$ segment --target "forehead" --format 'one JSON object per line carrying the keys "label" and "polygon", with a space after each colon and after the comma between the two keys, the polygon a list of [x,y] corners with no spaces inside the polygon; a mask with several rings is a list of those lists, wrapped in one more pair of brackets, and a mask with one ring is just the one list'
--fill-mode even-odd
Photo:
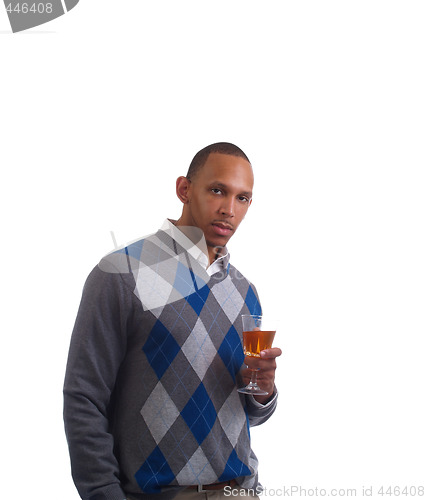
{"label": "forehead", "polygon": [[197,180],[204,183],[219,182],[234,187],[238,189],[251,190],[253,186],[254,179],[251,164],[243,158],[235,156],[218,153],[211,153],[203,166],[198,173]]}

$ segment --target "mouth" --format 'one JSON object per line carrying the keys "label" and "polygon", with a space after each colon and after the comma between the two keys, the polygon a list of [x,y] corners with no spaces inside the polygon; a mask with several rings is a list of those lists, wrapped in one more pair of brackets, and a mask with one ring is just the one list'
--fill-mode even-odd
{"label": "mouth", "polygon": [[230,224],[222,222],[213,222],[212,225],[214,231],[217,235],[222,236],[226,236],[230,235],[233,231],[233,227]]}

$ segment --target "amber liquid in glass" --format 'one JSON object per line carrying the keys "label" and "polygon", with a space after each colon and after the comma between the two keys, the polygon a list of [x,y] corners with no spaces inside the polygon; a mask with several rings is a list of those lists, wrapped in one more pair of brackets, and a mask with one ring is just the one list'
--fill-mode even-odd
{"label": "amber liquid in glass", "polygon": [[274,339],[275,331],[266,331],[256,330],[254,331],[243,331],[243,347],[245,355],[250,356],[256,357],[260,357],[260,353],[262,350],[271,348]]}

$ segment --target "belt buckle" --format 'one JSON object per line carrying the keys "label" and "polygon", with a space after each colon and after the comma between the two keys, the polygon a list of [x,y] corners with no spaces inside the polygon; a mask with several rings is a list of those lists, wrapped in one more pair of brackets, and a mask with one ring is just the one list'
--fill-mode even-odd
{"label": "belt buckle", "polygon": [[203,485],[201,484],[197,484],[197,491],[198,493],[207,492],[207,490],[203,489]]}

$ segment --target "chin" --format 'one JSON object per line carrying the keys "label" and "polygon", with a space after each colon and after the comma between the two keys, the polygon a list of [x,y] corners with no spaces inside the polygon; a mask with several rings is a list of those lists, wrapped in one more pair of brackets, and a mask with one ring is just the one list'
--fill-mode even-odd
{"label": "chin", "polygon": [[226,237],[219,238],[221,237],[214,237],[216,238],[207,239],[206,242],[208,247],[225,247],[227,244],[230,238],[224,238]]}

